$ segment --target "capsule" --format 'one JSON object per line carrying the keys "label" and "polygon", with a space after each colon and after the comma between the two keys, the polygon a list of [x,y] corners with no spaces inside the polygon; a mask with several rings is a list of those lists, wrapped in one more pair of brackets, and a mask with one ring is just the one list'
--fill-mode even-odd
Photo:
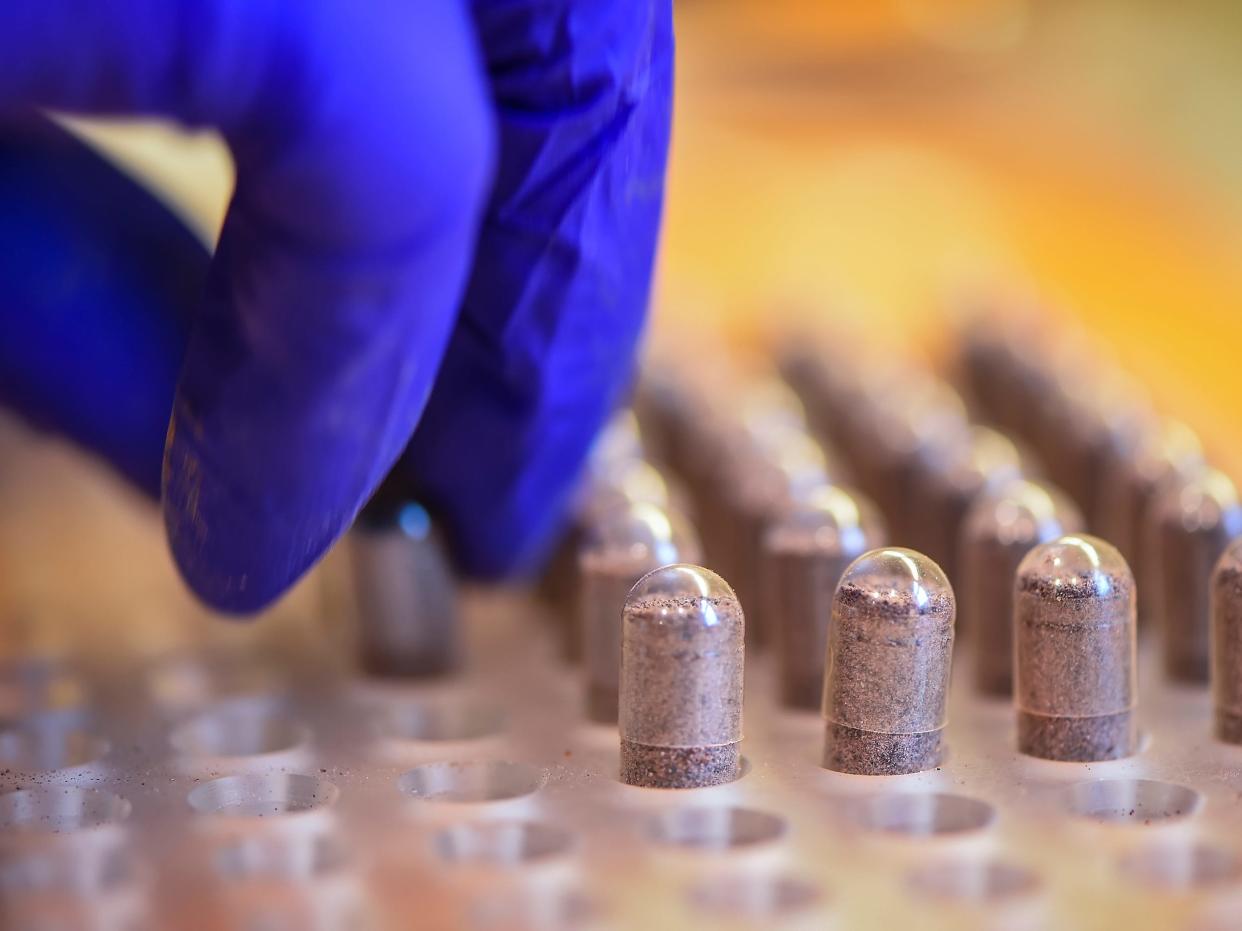
{"label": "capsule", "polygon": [[[974,499],[1023,476],[1025,466],[1022,455],[1012,440],[991,428],[974,425],[960,442],[937,447],[934,455],[926,461],[918,474],[917,494],[911,504],[916,513],[915,536],[911,539],[940,566],[951,580],[957,579],[959,541],[966,512]],[[964,625],[959,622],[957,636],[962,636]]]}
{"label": "capsule", "polygon": [[1188,683],[1207,683],[1209,678],[1209,596],[1212,571],[1230,541],[1242,533],[1242,504],[1232,480],[1217,470],[1205,467],[1195,478],[1168,486],[1156,501],[1149,531],[1159,569],[1158,604],[1156,610],[1161,622],[1163,667],[1169,680]]}
{"label": "capsule", "polygon": [[969,428],[962,399],[947,385],[934,379],[915,378],[907,389],[885,398],[879,406],[873,427],[873,447],[864,455],[864,463],[858,470],[874,470],[873,493],[896,539],[915,540],[919,533],[919,498],[918,479],[927,462],[951,454],[947,451],[969,442]]}
{"label": "capsule", "polygon": [[807,433],[799,431],[771,438],[772,448],[752,450],[733,459],[724,470],[726,493],[719,502],[729,515],[728,547],[720,566],[729,577],[748,618],[748,634],[756,647],[764,647],[772,637],[770,620],[764,616],[762,569],[763,536],[768,529],[809,493],[826,485],[837,469],[831,465],[822,447]]}
{"label": "capsule", "polygon": [[791,512],[769,529],[764,538],[763,561],[765,616],[772,620],[781,704],[794,709],[817,710],[822,702],[824,661],[834,593],[845,569],[861,554],[882,544],[886,532],[876,506],[859,493],[829,484],[810,492]]}
{"label": "capsule", "polygon": [[1137,607],[1139,632],[1154,627],[1155,608],[1163,599],[1160,593],[1160,566],[1144,528],[1150,527],[1153,504],[1166,486],[1191,478],[1205,466],[1204,451],[1196,434],[1186,424],[1170,419],[1163,419],[1153,424],[1140,438],[1132,451],[1119,450],[1107,463],[1101,489],[1099,513],[1094,524],[1101,535],[1115,544],[1132,569],[1139,594]]}
{"label": "capsule", "polygon": [[1210,591],[1212,678],[1215,735],[1219,740],[1233,744],[1242,744],[1242,539],[1235,539],[1225,550],[1214,569]]}
{"label": "capsule", "polygon": [[1053,760],[1087,762],[1128,757],[1135,749],[1135,613],[1133,576],[1120,553],[1107,542],[1089,535],[1068,535],[1033,548],[1020,563],[1015,580],[1015,695],[1019,751],[1028,755]]}
{"label": "capsule", "polygon": [[364,672],[380,677],[415,678],[442,676],[458,668],[462,659],[455,586],[442,549],[425,510],[414,501],[376,502],[367,507],[349,535],[349,550],[357,615],[356,619],[359,660]]}
{"label": "capsule", "polygon": [[1141,390],[1129,379],[1108,365],[1103,365],[1094,376],[1075,388],[1072,383],[1063,387],[1067,391],[1061,437],[1061,452],[1049,463],[1053,475],[1079,505],[1087,519],[1095,519],[1101,511],[1105,473],[1111,459],[1132,454],[1152,426],[1155,418]]}
{"label": "capsule", "polygon": [[677,564],[653,570],[638,581],[627,598],[622,616],[622,653],[619,722],[622,781],[630,785],[663,788],[691,788],[727,783],[739,775],[742,728],[743,666],[745,625],[741,606],[729,585],[712,571],[691,564]]}
{"label": "capsule", "polygon": [[547,616],[553,623],[562,658],[571,663],[578,663],[582,653],[581,632],[582,581],[579,569],[579,555],[590,535],[616,512],[621,511],[636,503],[650,503],[663,508],[679,508],[678,493],[656,467],[642,459],[622,458],[614,461],[592,463],[575,509],[575,517],[564,533],[545,569],[539,589],[549,609]]}
{"label": "capsule", "polygon": [[971,507],[964,522],[960,555],[961,573],[960,596],[962,621],[971,629],[974,639],[974,679],[977,690],[986,695],[1010,697],[1013,692],[1013,626],[1014,578],[1021,560],[1035,546],[1084,529],[1080,512],[1063,492],[1043,482],[1017,480],[978,498]]}
{"label": "capsule", "polygon": [[627,595],[644,574],[661,566],[700,559],[698,540],[685,520],[671,510],[647,503],[636,503],[617,510],[590,533],[579,555],[579,566],[582,588],[581,621],[586,677],[586,709],[589,720],[603,724],[617,723],[621,648],[621,619]]}
{"label": "capsule", "polygon": [[873,775],[913,773],[937,766],[944,756],[942,734],[946,721],[946,698],[950,674],[955,615],[954,594],[942,570],[930,558],[907,548],[874,549],[855,560],[844,572],[834,597],[829,630],[822,710],[826,722],[823,767],[840,772]]}

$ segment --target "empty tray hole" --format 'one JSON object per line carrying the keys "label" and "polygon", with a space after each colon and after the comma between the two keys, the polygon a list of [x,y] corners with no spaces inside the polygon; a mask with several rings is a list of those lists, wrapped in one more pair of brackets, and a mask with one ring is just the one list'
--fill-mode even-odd
{"label": "empty tray hole", "polygon": [[919,837],[950,835],[982,830],[990,825],[995,817],[995,808],[983,801],[959,795],[934,793],[897,793],[870,797],[851,803],[857,806],[851,813],[854,820],[864,828],[877,832]]}
{"label": "empty tray hole", "polygon": [[534,794],[543,784],[543,773],[539,768],[525,763],[499,761],[429,763],[414,768],[401,776],[398,783],[401,791],[415,798],[427,800],[470,803],[508,800]]}
{"label": "empty tray hole", "polygon": [[990,904],[1010,901],[1032,895],[1040,886],[1038,878],[1033,872],[1015,864],[990,859],[951,861],[933,864],[916,870],[908,876],[908,886],[916,895],[936,900],[983,904]]}
{"label": "empty tray hole", "polygon": [[1236,855],[1229,851],[1201,844],[1186,844],[1151,847],[1130,852],[1121,858],[1120,865],[1123,874],[1138,884],[1165,891],[1190,891],[1196,889],[1235,884],[1242,880],[1242,868]]}
{"label": "empty tray hole", "polygon": [[64,664],[50,659],[25,659],[0,662],[0,721],[14,721],[40,713],[82,707],[85,699],[85,690],[76,674]]}
{"label": "empty tray hole", "polygon": [[338,839],[329,835],[318,835],[308,838],[290,838],[252,835],[235,839],[215,850],[214,862],[217,871],[222,877],[232,880],[272,880],[295,881],[319,878],[342,871],[348,861],[344,847]]}
{"label": "empty tray hole", "polygon": [[439,833],[434,842],[436,851],[442,859],[451,863],[496,866],[513,866],[545,860],[566,853],[572,845],[572,837],[568,832],[554,825],[529,821],[488,821],[455,825]]}
{"label": "empty tray hole", "polygon": [[206,756],[241,757],[277,753],[294,749],[306,743],[310,734],[305,726],[285,716],[278,708],[262,704],[243,703],[202,713],[181,724],[173,731],[170,740],[175,749],[187,755]]}
{"label": "empty tray hole", "polygon": [[482,929],[538,929],[542,931],[562,931],[596,927],[601,914],[599,904],[580,891],[574,889],[535,887],[488,894],[481,898],[471,911],[472,927]]}
{"label": "empty tray hole", "polygon": [[1115,779],[1080,783],[1070,787],[1068,793],[1070,810],[1074,815],[1102,822],[1147,824],[1184,818],[1194,815],[1202,803],[1202,798],[1197,791],[1181,785],[1152,780],[1134,779]]}
{"label": "empty tray hole", "polygon": [[57,848],[53,850],[29,850],[0,858],[0,891],[7,893],[36,893],[49,892],[88,896],[103,895],[133,883],[138,875],[138,865],[131,855],[120,849],[99,850],[92,845],[85,848]]}
{"label": "empty tray hole", "polygon": [[725,918],[740,917],[751,920],[776,919],[802,912],[819,904],[824,896],[817,885],[807,880],[786,875],[738,874],[731,876],[721,876],[694,886],[690,889],[689,899],[697,907]]}
{"label": "empty tray hole", "polygon": [[384,708],[381,725],[385,735],[399,740],[420,741],[453,741],[472,740],[495,735],[503,729],[505,716],[496,708],[471,702],[433,701],[407,701]]}
{"label": "empty tray hole", "polygon": [[147,687],[153,699],[161,706],[173,710],[200,707],[212,701],[234,697],[265,695],[275,692],[283,683],[280,675],[274,670],[256,664],[253,658],[247,655],[230,656],[213,653],[174,653],[161,658],[146,672]]}
{"label": "empty tray hole", "polygon": [[0,796],[0,830],[19,832],[70,833],[122,822],[128,815],[131,809],[130,803],[123,798],[101,790],[68,786],[62,787],[48,786],[11,792]]}
{"label": "empty tray hole", "polygon": [[667,845],[705,850],[724,850],[752,846],[777,840],[783,836],[787,828],[785,820],[779,816],[751,809],[732,807],[698,807],[670,810],[657,815],[651,823],[650,832],[655,841]]}
{"label": "empty tray hole", "polygon": [[106,740],[81,730],[62,725],[49,724],[17,728],[0,732],[0,764],[27,772],[47,772],[90,764],[99,760],[108,752],[109,745]]}
{"label": "empty tray hole", "polygon": [[201,815],[222,815],[240,817],[260,817],[298,814],[322,808],[334,803],[339,791],[328,781],[301,774],[249,774],[224,777],[203,784],[190,791],[186,799],[193,810]]}

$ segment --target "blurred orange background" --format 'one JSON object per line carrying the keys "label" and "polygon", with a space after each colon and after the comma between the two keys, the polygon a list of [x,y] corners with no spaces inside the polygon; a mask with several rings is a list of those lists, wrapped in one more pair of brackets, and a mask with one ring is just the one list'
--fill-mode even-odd
{"label": "blurred orange background", "polygon": [[891,0],[860,5],[798,0],[698,0],[678,7],[678,97],[660,285],[660,313],[669,317],[720,320],[744,338],[754,337],[784,313],[848,314],[887,340],[899,339],[934,355],[942,350],[952,301],[961,288],[993,281],[1041,294],[1055,314],[1076,317],[1107,342],[1126,367],[1148,384],[1158,405],[1201,430],[1220,465],[1242,478],[1242,453],[1231,437],[1242,410],[1235,350],[1242,342],[1242,112],[1242,7],[1226,4],[1047,0]]}
{"label": "blurred orange background", "polygon": [[[1242,480],[1242,452],[1231,436],[1242,415],[1242,379],[1235,371],[1235,348],[1242,341],[1242,113],[1242,7],[1227,0],[1176,4],[1151,0],[870,0],[866,3],[826,3],[821,0],[685,0],[677,4],[677,101],[656,318],[721,326],[748,342],[786,315],[846,314],[881,335],[939,355],[949,334],[946,318],[959,291],[986,281],[1046,296],[1051,313],[1083,321],[1150,389],[1159,406],[1200,429],[1219,464]],[[227,156],[214,138],[176,134],[161,126],[74,123],[161,190],[210,238],[218,227],[232,180]]]}

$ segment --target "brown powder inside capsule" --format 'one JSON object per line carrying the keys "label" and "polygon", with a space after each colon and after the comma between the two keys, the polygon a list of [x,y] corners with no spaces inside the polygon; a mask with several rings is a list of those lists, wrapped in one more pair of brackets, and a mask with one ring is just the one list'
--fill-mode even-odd
{"label": "brown powder inside capsule", "polygon": [[826,720],[823,766],[836,771],[869,775],[896,775],[922,771],[940,765],[944,756],[942,738],[952,650],[955,607],[951,592],[929,594],[929,602],[918,603],[910,592],[899,590],[877,591],[845,581],[836,591],[822,711]]}
{"label": "brown powder inside capsule", "polygon": [[738,744],[728,744],[716,747],[676,748],[647,746],[630,741],[622,741],[621,780],[628,785],[650,788],[700,788],[727,783],[736,780],[740,772],[740,749]]}
{"label": "brown powder inside capsule", "polygon": [[1128,575],[1105,574],[1106,590],[1101,592],[1098,578],[1079,578],[1079,584],[1059,585],[1040,577],[1018,574],[1015,599],[1016,687],[1018,746],[1021,753],[1050,760],[1089,762],[1120,758],[1134,753],[1136,736],[1132,715],[1134,664],[1133,582]]}
{"label": "brown powder inside capsule", "polygon": [[837,772],[865,775],[897,775],[921,772],[939,766],[943,760],[942,729],[923,734],[886,734],[864,731],[829,722],[826,726],[822,766]]}
{"label": "brown powder inside capsule", "polygon": [[629,785],[664,788],[704,787],[734,780],[739,775],[742,703],[744,622],[740,606],[731,598],[670,597],[654,596],[628,601],[623,617],[623,648],[620,697],[621,779]]}
{"label": "brown powder inside capsule", "polygon": [[1212,656],[1212,684],[1214,711],[1214,728],[1217,739],[1232,744],[1242,744],[1242,568],[1233,554],[1237,547],[1231,549],[1221,561],[1213,576],[1211,606],[1213,647]]}

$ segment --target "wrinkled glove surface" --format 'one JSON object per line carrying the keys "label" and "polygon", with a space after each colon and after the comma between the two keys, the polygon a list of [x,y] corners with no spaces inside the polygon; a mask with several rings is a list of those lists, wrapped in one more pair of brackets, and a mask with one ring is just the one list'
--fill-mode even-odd
{"label": "wrinkled glove surface", "polygon": [[[668,0],[403,0],[121,0],[108,4],[22,0],[0,6],[0,402],[100,453],[135,484],[161,499],[170,547],[187,583],[208,605],[233,614],[259,610],[281,594],[324,554],[393,466],[441,520],[461,568],[490,577],[534,567],[556,530],[583,457],[598,428],[626,390],[647,301],[661,205],[672,92],[671,10]],[[160,116],[221,132],[237,163],[237,185],[213,255],[152,195],[38,113],[44,109],[82,114]]]}

